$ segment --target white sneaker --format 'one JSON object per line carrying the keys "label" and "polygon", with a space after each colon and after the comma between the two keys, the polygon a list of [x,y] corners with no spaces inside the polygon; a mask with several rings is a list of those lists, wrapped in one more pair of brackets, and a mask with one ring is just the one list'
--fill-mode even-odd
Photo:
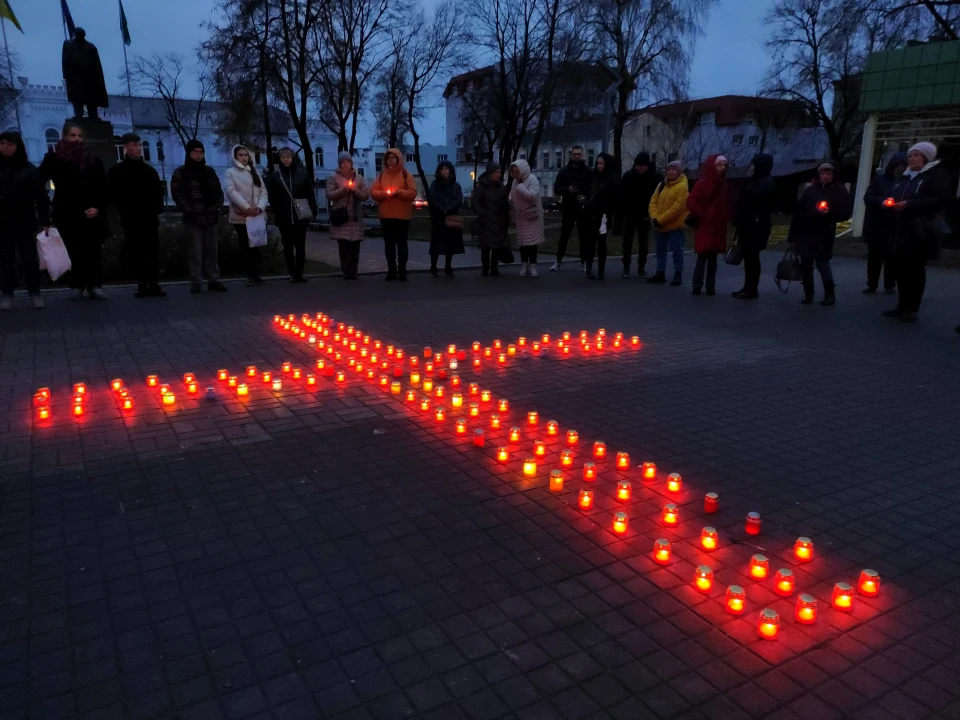
{"label": "white sneaker", "polygon": [[107,300],[108,298],[107,294],[100,288],[91,288],[89,292],[91,298],[98,300]]}
{"label": "white sneaker", "polygon": [[536,264],[531,263],[528,270],[528,275],[532,277],[538,277],[538,270]]}
{"label": "white sneaker", "polygon": [[13,309],[13,297],[5,295],[0,299],[0,311],[9,311]]}
{"label": "white sneaker", "polygon": [[584,262],[581,262],[580,265],[580,271],[582,272],[586,272],[586,266]]}
{"label": "white sneaker", "polygon": [[528,263],[524,262],[521,267],[519,274],[521,276],[527,276],[529,273],[528,269],[529,267]]}
{"label": "white sneaker", "polygon": [[552,272],[559,271],[562,269],[562,265],[560,261],[555,261],[550,268],[551,273]]}

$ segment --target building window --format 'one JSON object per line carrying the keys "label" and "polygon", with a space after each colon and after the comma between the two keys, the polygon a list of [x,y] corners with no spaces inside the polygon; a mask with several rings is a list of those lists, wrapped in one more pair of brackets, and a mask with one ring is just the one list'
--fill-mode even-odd
{"label": "building window", "polygon": [[732,144],[735,146],[742,146],[744,138],[744,134],[735,134],[732,139]]}
{"label": "building window", "polygon": [[438,154],[437,157],[437,162],[446,161],[448,157],[447,154]]}
{"label": "building window", "polygon": [[158,139],[156,145],[157,157],[158,161],[162,162],[165,160],[164,147],[162,141]]}
{"label": "building window", "polygon": [[45,140],[47,147],[48,152],[53,152],[56,144],[60,139],[60,136],[58,131],[54,129],[47,129],[45,132]]}
{"label": "building window", "polygon": [[375,172],[378,173],[382,172],[385,153],[375,153]]}
{"label": "building window", "polygon": [[588,167],[594,167],[595,152],[595,148],[588,148]]}
{"label": "building window", "polygon": [[278,149],[274,145],[270,150],[271,163],[274,165],[279,165],[279,160]]}
{"label": "building window", "polygon": [[147,162],[151,162],[151,152],[150,143],[147,141],[143,141],[142,144],[143,159]]}
{"label": "building window", "polygon": [[415,161],[415,157],[414,153],[407,153],[406,156],[406,162],[409,163],[414,163]]}
{"label": "building window", "polygon": [[122,162],[124,158],[124,153],[121,141],[121,137],[119,135],[115,135],[114,138],[117,162]]}
{"label": "building window", "polygon": [[356,169],[357,174],[361,176],[362,177],[364,177],[364,168],[361,167]]}
{"label": "building window", "polygon": [[558,169],[563,167],[563,149],[558,149],[555,153],[556,167]]}
{"label": "building window", "polygon": [[323,148],[316,148],[314,152],[314,164],[315,168],[324,168]]}
{"label": "building window", "polygon": [[261,165],[261,152],[257,149],[254,153],[254,162],[257,166]]}
{"label": "building window", "polygon": [[752,113],[748,113],[743,116],[741,120],[741,124],[750,125],[754,125],[754,116]]}
{"label": "building window", "polygon": [[759,144],[759,136],[757,135],[751,135],[748,140],[748,144],[751,146],[755,146]]}
{"label": "building window", "polygon": [[706,112],[701,114],[700,119],[700,125],[706,126],[710,126],[715,125],[715,112]]}
{"label": "building window", "polygon": [[644,136],[649,137],[651,136],[652,132],[652,125],[647,124],[649,125],[644,126]]}
{"label": "building window", "polygon": [[543,169],[550,169],[550,155],[549,151],[544,151],[542,154]]}
{"label": "building window", "polygon": [[531,170],[533,170],[537,169],[537,157],[534,155],[529,158],[529,163]]}
{"label": "building window", "polygon": [[525,152],[521,152],[520,154],[519,152],[518,159],[526,160],[526,154]]}

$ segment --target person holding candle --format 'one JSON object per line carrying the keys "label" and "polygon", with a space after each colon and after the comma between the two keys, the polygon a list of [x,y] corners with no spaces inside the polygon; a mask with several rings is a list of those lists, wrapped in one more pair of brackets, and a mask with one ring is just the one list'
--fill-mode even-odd
{"label": "person holding candle", "polygon": [[449,278],[453,278],[452,258],[454,254],[464,254],[463,229],[463,221],[459,214],[463,199],[462,188],[456,180],[453,163],[443,159],[437,166],[434,180],[429,187],[429,209],[431,217],[431,234],[429,251],[431,259],[430,275],[434,278],[439,278],[437,263],[441,255],[445,257],[445,275]]}
{"label": "person holding candle", "polygon": [[867,287],[863,290],[863,294],[875,294],[878,290],[881,268],[884,272],[884,289],[887,294],[894,294],[896,290],[895,268],[893,258],[896,223],[896,216],[891,201],[895,185],[907,167],[907,153],[898,152],[892,156],[883,172],[878,172],[870,184],[864,196],[865,210],[863,233],[863,240],[868,244],[867,269]]}
{"label": "person holding candle", "polygon": [[265,282],[259,275],[260,247],[250,247],[246,224],[248,218],[258,217],[266,211],[268,200],[267,190],[254,165],[249,151],[245,146],[237,144],[232,148],[233,165],[226,170],[224,178],[224,191],[229,203],[229,222],[235,229],[243,257],[247,276],[247,286],[261,285]]}
{"label": "person holding candle", "polygon": [[43,309],[45,304],[40,292],[40,274],[36,240],[38,226],[45,232],[49,231],[50,222],[49,201],[43,181],[36,167],[29,162],[22,138],[18,132],[8,131],[0,133],[0,291],[0,310],[7,311],[12,309],[15,285],[15,254],[19,252],[26,277],[28,291],[35,309]]}
{"label": "person holding candle", "polygon": [[[267,180],[269,204],[274,214],[274,219],[280,231],[283,243],[284,255],[291,283],[306,283],[304,276],[306,233],[311,219],[317,215],[317,205],[313,182],[290,147],[282,147],[278,153],[279,165]],[[304,201],[308,205],[310,216],[303,211]]]}
{"label": "person holding candle", "polygon": [[125,159],[108,171],[108,184],[111,201],[119,213],[129,255],[132,261],[138,285],[135,294],[137,298],[167,296],[159,284],[159,216],[164,210],[164,191],[158,172],[144,161],[140,137],[134,133],[128,133],[120,137]]}
{"label": "person holding candle", "polygon": [[183,215],[183,223],[191,234],[189,258],[189,270],[191,281],[191,294],[201,293],[204,271],[208,279],[208,289],[217,292],[226,292],[227,288],[220,280],[217,258],[218,246],[218,225],[224,202],[224,194],[217,173],[205,163],[205,148],[199,140],[189,140],[186,146],[186,157],[184,165],[175,170],[171,179],[171,196]]}
{"label": "person holding candle", "polygon": [[500,165],[495,162],[490,162],[474,187],[471,199],[471,206],[477,216],[477,236],[481,252],[482,276],[499,276],[498,264],[500,253],[504,252],[508,245],[508,230],[510,211],[507,189],[502,181],[502,171]]}
{"label": "person holding candle", "polygon": [[101,288],[101,253],[103,243],[108,231],[106,212],[108,195],[106,173],[102,161],[85,147],[83,140],[83,129],[76,122],[68,121],[63,128],[62,138],[51,151],[46,154],[39,169],[43,181],[52,181],[55,188],[53,202],[53,219],[70,257],[72,266],[68,276],[73,293],[72,299],[79,301],[87,292],[92,299],[106,300],[107,296]]}
{"label": "person holding candle", "polygon": [[352,156],[349,152],[343,151],[338,156],[338,166],[335,172],[326,179],[326,196],[330,206],[330,237],[338,242],[341,267],[344,279],[349,280],[358,280],[360,245],[363,239],[364,227],[362,211],[362,204],[370,195],[363,176],[355,172]]}
{"label": "person holding candle", "polygon": [[544,242],[543,207],[542,207],[539,181],[532,173],[528,163],[524,160],[517,160],[510,166],[509,171],[514,182],[509,193],[509,202],[516,230],[522,264],[520,276],[537,277],[537,247]]}
{"label": "person holding candle", "polygon": [[727,225],[732,217],[732,191],[726,177],[728,162],[723,154],[708,155],[701,168],[700,177],[687,199],[687,207],[690,212],[689,218],[694,218],[695,248],[697,260],[693,278],[693,295],[700,295],[704,282],[704,271],[706,271],[706,295],[715,295],[715,285],[718,255],[726,250],[727,240]]}
{"label": "person holding candle", "polygon": [[830,264],[834,243],[837,223],[849,219],[852,213],[852,203],[847,189],[836,181],[834,163],[827,161],[818,166],[817,180],[805,190],[799,201],[788,231],[788,240],[800,257],[804,295],[801,304],[812,304],[814,297],[814,264],[820,273],[824,288],[824,297],[820,304],[824,306],[832,306],[836,302],[834,281]]}
{"label": "person holding candle", "polygon": [[378,204],[378,212],[383,233],[385,254],[388,266],[387,281],[407,281],[406,265],[408,257],[408,238],[410,221],[417,192],[414,178],[404,167],[403,155],[397,148],[391,148],[386,151],[383,161],[384,168],[371,187],[370,195]]}
{"label": "person holding candle", "polygon": [[892,192],[895,232],[894,248],[899,295],[897,307],[882,314],[906,322],[914,322],[925,291],[926,265],[929,260],[938,258],[942,241],[951,232],[942,215],[947,203],[954,194],[949,174],[938,159],[936,146],[929,142],[918,142],[909,149],[907,157],[907,169],[896,183]]}
{"label": "person holding candle", "polygon": [[640,152],[635,157],[633,167],[622,176],[621,183],[623,198],[624,226],[622,262],[623,266],[622,278],[629,279],[632,261],[633,236],[637,235],[637,273],[639,277],[646,277],[645,265],[647,256],[650,230],[649,204],[655,190],[663,181],[663,176],[658,173],[648,153]]}
{"label": "person holding candle", "polygon": [[[601,152],[597,157],[588,195],[582,198],[584,206],[583,211],[587,220],[587,234],[582,240],[585,244],[583,253],[585,264],[586,279],[604,280],[607,251],[607,236],[608,228],[612,228],[613,220],[613,213],[619,209],[621,194],[621,180],[618,166],[613,156]],[[593,271],[593,263],[595,255],[597,259],[597,275]]]}
{"label": "person holding candle", "polygon": [[771,216],[775,194],[775,182],[771,176],[774,160],[771,154],[761,153],[752,158],[752,174],[741,190],[735,206],[733,223],[737,231],[737,242],[741,247],[744,269],[744,284],[742,289],[731,295],[737,299],[749,300],[757,298],[761,271],[760,254],[767,246],[772,226]]}
{"label": "person holding candle", "polygon": [[666,178],[653,193],[648,209],[655,236],[657,261],[657,272],[646,281],[653,284],[662,284],[666,282],[665,275],[668,251],[673,255],[674,275],[671,286],[681,286],[685,240],[685,221],[688,213],[686,203],[689,192],[688,181],[680,161],[671,161],[666,168]]}

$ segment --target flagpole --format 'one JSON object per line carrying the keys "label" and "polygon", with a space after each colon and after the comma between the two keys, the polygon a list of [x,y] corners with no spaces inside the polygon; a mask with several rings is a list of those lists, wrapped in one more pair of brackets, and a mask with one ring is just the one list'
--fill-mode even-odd
{"label": "flagpole", "polygon": [[6,23],[0,18],[0,26],[2,26],[2,34],[11,86],[11,91],[14,95],[14,105],[16,121],[18,130],[22,137],[22,130],[19,112],[19,101],[16,92],[16,88],[13,74],[12,61],[6,31]]}
{"label": "flagpole", "polygon": [[122,41],[127,85],[128,93],[128,101],[130,117],[132,129],[134,132],[136,129],[136,125],[134,116],[130,74],[127,55],[127,48],[126,43]]}

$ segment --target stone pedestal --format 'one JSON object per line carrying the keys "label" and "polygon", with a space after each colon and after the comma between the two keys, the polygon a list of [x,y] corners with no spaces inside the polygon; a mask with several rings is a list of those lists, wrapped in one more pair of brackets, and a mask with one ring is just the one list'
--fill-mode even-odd
{"label": "stone pedestal", "polygon": [[117,163],[117,154],[112,124],[108,121],[88,118],[85,117],[77,121],[83,130],[85,145],[90,152],[101,159],[105,168],[108,169]]}

